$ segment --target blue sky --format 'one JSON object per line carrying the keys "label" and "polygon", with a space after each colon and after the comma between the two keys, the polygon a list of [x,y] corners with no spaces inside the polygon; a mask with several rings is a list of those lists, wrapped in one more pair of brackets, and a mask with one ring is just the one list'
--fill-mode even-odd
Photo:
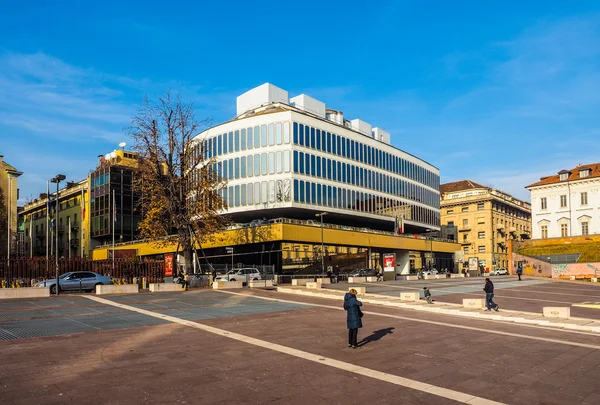
{"label": "blue sky", "polygon": [[515,2],[447,1],[235,2],[224,1],[193,5],[173,0],[166,2],[82,2],[78,1],[5,3],[0,18],[0,151],[6,161],[25,173],[20,179],[21,203],[45,190],[46,180],[60,172],[70,180],[81,180],[96,164],[98,155],[113,151],[121,141],[129,142],[124,131],[144,94],[154,98],[168,90],[180,92],[184,99],[195,102],[198,119],[210,118],[217,123],[235,116],[235,96],[266,81],[288,90],[291,96],[304,92],[343,112],[347,118],[359,118],[392,133],[392,144],[440,167],[443,182],[468,179],[502,189],[524,199],[530,198],[524,186],[561,169],[600,160],[600,5],[595,1],[539,1]]}

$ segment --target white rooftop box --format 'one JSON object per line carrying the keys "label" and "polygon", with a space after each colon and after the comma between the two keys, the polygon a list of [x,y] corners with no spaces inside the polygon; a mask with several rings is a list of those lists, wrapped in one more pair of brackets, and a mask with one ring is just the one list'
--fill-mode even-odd
{"label": "white rooftop box", "polygon": [[290,99],[290,104],[298,108],[308,112],[319,116],[325,119],[326,113],[326,107],[324,103],[311,97],[304,94],[299,95]]}
{"label": "white rooftop box", "polygon": [[248,91],[237,97],[236,102],[236,108],[238,116],[248,111],[259,107],[263,105],[278,102],[289,104],[288,96],[288,92],[269,83],[265,83]]}
{"label": "white rooftop box", "polygon": [[376,127],[377,128],[373,128],[372,133],[374,139],[381,141],[387,144],[390,144],[391,140],[390,135],[388,132]]}
{"label": "white rooftop box", "polygon": [[369,124],[359,119],[350,120],[352,129],[361,133],[368,136],[372,136],[372,126]]}

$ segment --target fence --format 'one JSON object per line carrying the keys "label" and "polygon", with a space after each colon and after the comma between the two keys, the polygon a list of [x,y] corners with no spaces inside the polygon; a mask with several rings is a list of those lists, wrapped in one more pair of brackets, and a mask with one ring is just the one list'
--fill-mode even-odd
{"label": "fence", "polygon": [[[75,258],[69,259],[63,258],[58,260],[59,274],[77,271],[89,271],[110,276],[117,279],[123,279],[128,283],[132,283],[134,277],[141,278],[145,277],[149,283],[163,282],[164,273],[164,262],[160,260],[142,260],[136,261],[129,259],[118,259],[114,261],[114,269],[112,260],[96,260]],[[0,279],[11,285],[15,280],[19,280],[21,285],[30,285],[34,282],[56,277],[56,261],[52,258],[36,257],[34,258],[11,258],[10,263],[5,259],[0,260]]]}

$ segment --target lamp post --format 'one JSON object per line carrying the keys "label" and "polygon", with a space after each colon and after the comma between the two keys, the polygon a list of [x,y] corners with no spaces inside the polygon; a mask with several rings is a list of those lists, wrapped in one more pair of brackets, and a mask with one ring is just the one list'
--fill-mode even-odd
{"label": "lamp post", "polygon": [[428,237],[430,242],[430,253],[428,265],[428,267],[431,271],[432,267],[431,262],[433,258],[432,247],[433,240],[431,234],[432,230],[431,229],[427,229],[426,232],[428,233]]}
{"label": "lamp post", "polygon": [[7,197],[8,201],[7,208],[8,206],[7,213],[7,269],[10,270],[10,261],[11,239],[11,197],[12,199],[11,193],[12,177],[10,173],[8,173],[8,190]]}
{"label": "lamp post", "polygon": [[327,212],[322,212],[315,215],[316,217],[320,217],[321,223],[321,259],[322,269],[321,274],[325,274],[324,265],[324,229],[323,216],[327,215]]}
{"label": "lamp post", "polygon": [[56,295],[59,295],[59,260],[58,256],[59,252],[58,243],[58,219],[60,210],[59,199],[59,183],[66,179],[66,175],[58,174],[49,181],[56,184],[55,215],[55,243],[56,247],[55,262],[56,280],[55,287],[55,291]]}

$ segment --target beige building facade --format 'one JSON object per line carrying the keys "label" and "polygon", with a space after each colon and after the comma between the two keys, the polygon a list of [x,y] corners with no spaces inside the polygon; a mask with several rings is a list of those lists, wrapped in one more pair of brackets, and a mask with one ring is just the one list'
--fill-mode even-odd
{"label": "beige building facade", "polygon": [[20,172],[14,167],[4,161],[4,157],[0,154],[0,188],[2,188],[6,209],[7,216],[9,219],[9,223],[11,238],[11,251],[15,249],[16,236],[18,223],[17,202],[19,197],[18,178],[23,172]]}
{"label": "beige building facade", "polygon": [[441,225],[454,226],[458,228],[458,241],[461,245],[461,252],[458,256],[461,268],[466,269],[470,258],[476,258],[480,266],[487,272],[502,268],[508,268],[508,240],[520,240],[529,239],[531,234],[531,207],[529,203],[519,200],[504,192],[478,184],[469,180],[457,181],[440,185],[441,203]]}

